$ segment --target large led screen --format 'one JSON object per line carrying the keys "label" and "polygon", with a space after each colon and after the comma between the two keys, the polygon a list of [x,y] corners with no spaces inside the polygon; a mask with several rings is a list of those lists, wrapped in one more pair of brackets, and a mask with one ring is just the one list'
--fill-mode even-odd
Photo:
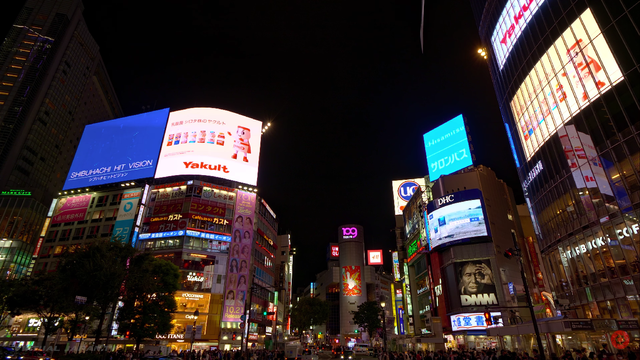
{"label": "large led screen", "polygon": [[228,111],[212,108],[191,108],[170,113],[155,178],[161,178],[176,175],[206,175],[240,182],[256,186],[257,179],[262,127],[262,122]]}
{"label": "large led screen", "polygon": [[518,38],[528,23],[544,0],[509,0],[499,18],[495,29],[491,39],[493,49],[496,60],[501,70],[509,54],[516,42]]}
{"label": "large led screen", "polygon": [[429,177],[430,181],[434,181],[442,175],[447,175],[464,168],[473,165],[471,152],[465,127],[463,116],[459,115],[451,120],[436,128],[428,132],[423,136],[429,172]]}
{"label": "large led screen", "polygon": [[89,125],[85,127],[84,131],[63,188],[65,190],[153,177],[155,172],[160,148],[169,112],[169,108]]}
{"label": "large led screen", "polygon": [[429,234],[429,245],[430,249],[434,249],[444,245],[449,245],[466,241],[472,238],[489,235],[481,200],[481,192],[474,189],[453,193],[440,198],[436,199],[428,205],[428,209],[427,222]]}
{"label": "large led screen", "polygon": [[491,262],[488,258],[483,260],[467,260],[455,263],[455,270],[458,282],[458,293],[460,297],[461,306],[467,306],[498,305],[496,289],[495,275],[492,270]]}
{"label": "large led screen", "polygon": [[344,296],[362,296],[362,278],[360,266],[342,266],[342,288]]}
{"label": "large led screen", "polygon": [[622,74],[590,10],[588,8],[554,43],[536,64],[519,88],[510,104],[519,128],[519,135],[528,161],[537,151],[557,130],[559,126],[563,124],[622,79]]}

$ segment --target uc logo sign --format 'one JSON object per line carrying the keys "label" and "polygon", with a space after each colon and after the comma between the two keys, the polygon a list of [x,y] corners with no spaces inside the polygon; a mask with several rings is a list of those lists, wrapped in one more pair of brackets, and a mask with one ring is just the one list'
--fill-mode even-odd
{"label": "uc logo sign", "polygon": [[398,190],[398,194],[401,199],[407,202],[409,201],[411,197],[415,192],[416,188],[420,185],[416,182],[412,181],[405,181],[399,186]]}
{"label": "uc logo sign", "polygon": [[130,201],[125,203],[123,211],[128,212],[132,210],[133,206],[133,202]]}
{"label": "uc logo sign", "polygon": [[357,237],[358,233],[357,228],[353,227],[349,227],[351,228],[342,228],[343,236],[343,238],[353,238]]}

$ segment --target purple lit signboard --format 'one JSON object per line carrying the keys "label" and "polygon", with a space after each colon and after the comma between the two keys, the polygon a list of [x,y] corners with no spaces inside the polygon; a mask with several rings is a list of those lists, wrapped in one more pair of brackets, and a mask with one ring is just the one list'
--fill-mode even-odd
{"label": "purple lit signboard", "polygon": [[251,258],[253,233],[253,228],[256,200],[256,194],[238,190],[236,201],[232,240],[230,247],[225,293],[225,300],[222,321],[229,322],[241,322],[240,317],[242,316],[248,289],[249,271]]}
{"label": "purple lit signboard", "polygon": [[342,228],[342,235],[344,239],[352,238],[356,238],[358,235],[358,231],[356,227],[345,227],[347,228]]}
{"label": "purple lit signboard", "polygon": [[58,201],[52,219],[51,224],[55,224],[78,221],[84,220],[92,195],[88,194],[78,196],[63,198]]}

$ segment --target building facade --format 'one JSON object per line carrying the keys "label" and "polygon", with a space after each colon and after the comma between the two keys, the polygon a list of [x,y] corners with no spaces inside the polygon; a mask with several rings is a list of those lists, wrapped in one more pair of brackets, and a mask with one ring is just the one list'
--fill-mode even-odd
{"label": "building facade", "polygon": [[29,0],[22,9],[0,48],[0,217],[0,271],[11,277],[19,277],[28,274],[40,232],[52,200],[61,188],[85,125],[121,116],[122,112],[99,52],[99,48],[89,32],[82,15],[82,2],[78,0]]}
{"label": "building facade", "polygon": [[[632,346],[640,346],[640,335],[636,329],[626,328],[626,321],[640,318],[640,238],[638,221],[640,198],[639,164],[640,154],[637,120],[640,114],[639,69],[640,57],[638,19],[634,12],[638,1],[576,1],[554,0],[527,2],[490,0],[472,2],[505,127],[510,140],[523,189],[552,293],[558,303],[568,304],[563,311],[567,316],[584,320],[590,326],[608,319],[614,320],[608,331],[619,329],[629,333]],[[600,340],[581,335],[579,342],[583,348]]]}

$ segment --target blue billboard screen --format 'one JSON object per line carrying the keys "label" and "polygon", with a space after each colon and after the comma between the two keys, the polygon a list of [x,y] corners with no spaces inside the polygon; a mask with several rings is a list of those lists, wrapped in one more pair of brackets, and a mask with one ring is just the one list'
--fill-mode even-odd
{"label": "blue billboard screen", "polygon": [[430,181],[434,181],[442,175],[446,175],[462,169],[473,164],[471,152],[465,127],[463,116],[459,115],[451,120],[423,135]]}
{"label": "blue billboard screen", "polygon": [[453,193],[439,198],[428,204],[428,214],[425,221],[429,234],[428,233],[429,248],[433,249],[438,247],[467,241],[473,238],[487,236],[489,235],[486,219],[481,199],[482,195],[480,191],[475,189]]}
{"label": "blue billboard screen", "polygon": [[169,108],[102,122],[86,126],[64,185],[63,190],[79,188],[145,178],[154,176],[169,113]]}

